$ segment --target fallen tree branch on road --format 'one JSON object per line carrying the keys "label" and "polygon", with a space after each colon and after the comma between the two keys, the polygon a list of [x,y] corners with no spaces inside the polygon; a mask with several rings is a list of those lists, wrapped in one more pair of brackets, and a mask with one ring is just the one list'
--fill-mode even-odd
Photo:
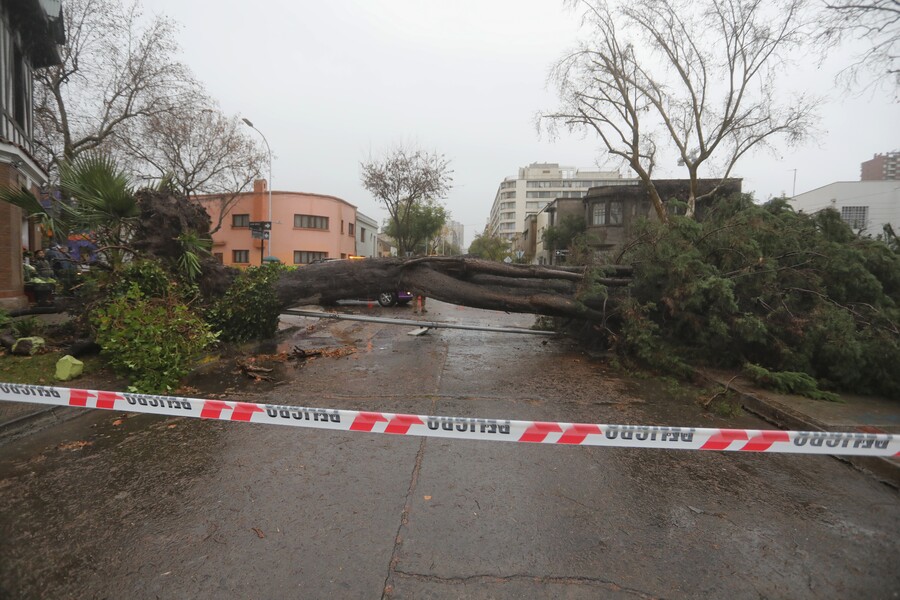
{"label": "fallen tree branch on road", "polygon": [[[306,304],[329,304],[341,299],[374,298],[383,291],[404,290],[449,303],[491,310],[578,318],[593,321],[604,321],[607,311],[590,307],[603,306],[605,298],[579,297],[585,290],[586,267],[564,269],[531,265],[511,265],[464,257],[423,257],[411,259],[386,258],[334,261],[309,265],[284,273],[276,284],[276,294],[283,307]],[[603,285],[607,294],[612,291],[605,288],[625,288],[630,282],[630,266],[612,266],[605,271],[616,275],[612,277],[592,277],[590,283]]]}

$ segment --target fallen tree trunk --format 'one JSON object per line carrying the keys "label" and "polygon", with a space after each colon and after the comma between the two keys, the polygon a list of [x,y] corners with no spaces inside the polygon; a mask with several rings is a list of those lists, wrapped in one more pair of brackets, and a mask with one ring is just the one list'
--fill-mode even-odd
{"label": "fallen tree trunk", "polygon": [[[330,304],[343,299],[375,299],[383,292],[408,291],[450,303],[485,309],[575,318],[606,323],[618,305],[616,299],[628,293],[632,268],[626,265],[606,265],[586,276],[586,267],[520,265],[463,257],[430,256],[410,259],[378,258],[359,260],[339,260],[303,266],[295,270],[282,273],[275,286],[278,301],[283,308],[307,304]],[[185,232],[197,232],[204,238],[209,236],[210,220],[201,204],[162,193],[144,192],[138,195],[141,216],[132,245],[138,254],[155,257],[170,264],[176,264],[183,255],[182,245],[172,242]],[[210,258],[201,262],[200,290],[208,298],[217,298],[226,293],[237,272]]]}
{"label": "fallen tree trunk", "polygon": [[607,299],[614,287],[622,294],[629,281],[630,267],[614,266],[605,271],[616,276],[592,278],[591,284],[599,283],[610,288],[596,297],[577,298],[584,291],[585,267],[563,269],[530,265],[512,265],[464,257],[423,257],[412,259],[388,258],[332,261],[304,266],[283,274],[276,285],[276,295],[283,307],[307,304],[329,304],[341,299],[376,298],[383,291],[405,290],[449,303],[500,311],[571,317],[593,321],[604,321],[613,302]]}

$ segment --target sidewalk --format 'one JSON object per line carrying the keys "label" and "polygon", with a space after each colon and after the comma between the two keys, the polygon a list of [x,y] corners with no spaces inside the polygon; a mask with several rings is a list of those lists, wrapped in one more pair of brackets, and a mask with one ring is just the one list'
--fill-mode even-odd
{"label": "sidewalk", "polygon": [[[785,394],[759,387],[741,376],[734,378],[734,373],[698,368],[697,374],[709,381],[727,388],[738,394],[744,409],[785,430],[813,431],[831,431],[900,434],[900,401],[893,401],[883,398],[840,394],[844,402],[839,403],[814,400],[801,396]],[[900,488],[900,458],[839,456],[835,458],[849,463],[861,470],[868,472],[881,481],[896,488]]]}

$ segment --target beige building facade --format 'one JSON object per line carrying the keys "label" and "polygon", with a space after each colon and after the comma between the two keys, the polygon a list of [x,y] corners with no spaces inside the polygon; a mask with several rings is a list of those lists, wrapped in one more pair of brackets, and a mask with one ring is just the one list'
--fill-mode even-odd
{"label": "beige building facade", "polygon": [[506,177],[498,187],[491,210],[487,232],[513,242],[525,229],[526,216],[539,213],[547,204],[558,198],[582,198],[591,187],[614,185],[626,185],[634,183],[634,179],[624,179],[617,171],[592,171],[579,169],[554,163],[533,163],[525,167],[520,168],[516,177]]}
{"label": "beige building facade", "polygon": [[263,179],[254,183],[254,191],[226,198],[218,195],[196,196],[210,215],[214,226],[221,220],[221,227],[213,236],[212,254],[223,264],[238,267],[259,265],[269,256],[289,265],[301,265],[325,258],[346,258],[356,254],[357,227],[355,206],[338,197],[312,193],[277,191],[271,191],[271,227],[268,240],[254,239],[249,223],[269,220],[269,192]]}

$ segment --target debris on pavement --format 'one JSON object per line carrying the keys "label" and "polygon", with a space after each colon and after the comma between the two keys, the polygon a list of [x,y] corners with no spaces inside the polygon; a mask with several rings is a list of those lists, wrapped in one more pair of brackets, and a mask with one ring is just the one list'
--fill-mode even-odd
{"label": "debris on pavement", "polygon": [[67,354],[58,360],[56,364],[55,378],[60,381],[68,381],[78,377],[83,373],[84,363],[73,356]]}
{"label": "debris on pavement", "polygon": [[271,373],[274,369],[262,367],[252,364],[256,361],[253,357],[246,359],[237,359],[236,364],[238,368],[237,373],[242,373],[251,379],[258,381],[272,381],[273,378],[266,374]]}

